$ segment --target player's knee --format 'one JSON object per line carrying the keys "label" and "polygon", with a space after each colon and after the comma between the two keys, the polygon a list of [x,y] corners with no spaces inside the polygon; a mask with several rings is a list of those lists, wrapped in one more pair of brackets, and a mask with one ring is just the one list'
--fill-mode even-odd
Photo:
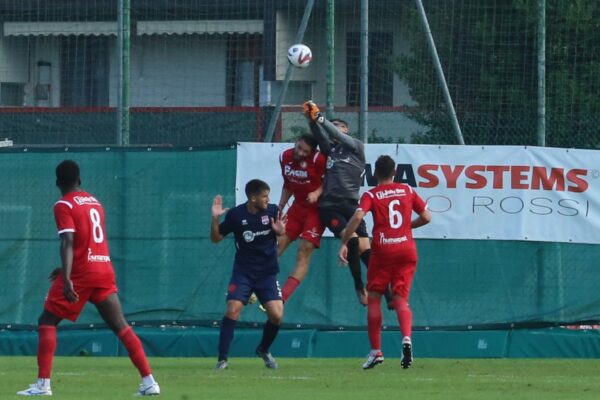
{"label": "player's knee", "polygon": [[298,247],[298,258],[301,258],[306,260],[310,258],[312,253],[314,249],[314,245],[306,240],[302,240]]}
{"label": "player's knee", "polygon": [[275,325],[281,325],[281,324],[283,320],[283,311],[276,311],[278,312],[271,313],[268,318],[271,323]]}
{"label": "player's knee", "polygon": [[242,306],[234,302],[228,302],[225,314],[226,317],[233,320],[237,320],[238,319],[241,312]]}
{"label": "player's knee", "polygon": [[410,310],[409,304],[407,299],[403,297],[397,295],[395,296],[394,297],[394,304],[397,310],[401,311],[406,310]]}

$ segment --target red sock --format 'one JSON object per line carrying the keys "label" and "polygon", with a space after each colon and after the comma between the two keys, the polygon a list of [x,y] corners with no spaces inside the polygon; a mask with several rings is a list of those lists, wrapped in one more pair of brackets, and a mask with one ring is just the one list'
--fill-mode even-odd
{"label": "red sock", "polygon": [[38,378],[50,379],[51,377],[52,364],[57,342],[56,326],[52,325],[40,325],[38,328],[38,350],[37,354],[38,368]]}
{"label": "red sock", "polygon": [[409,307],[408,300],[397,296],[394,299],[394,303],[403,338],[406,336],[410,337],[412,332],[412,312]]}
{"label": "red sock", "polygon": [[297,279],[289,275],[283,287],[282,292],[282,298],[285,303],[299,285],[301,282]]}
{"label": "red sock", "polygon": [[118,335],[117,335],[125,347],[133,364],[138,370],[141,376],[144,377],[151,374],[151,370],[148,362],[141,342],[130,326],[128,326],[120,331]]}
{"label": "red sock", "polygon": [[368,297],[368,308],[367,312],[368,318],[368,332],[369,340],[371,345],[371,349],[381,349],[381,327],[382,323],[381,302],[380,298],[376,298]]}

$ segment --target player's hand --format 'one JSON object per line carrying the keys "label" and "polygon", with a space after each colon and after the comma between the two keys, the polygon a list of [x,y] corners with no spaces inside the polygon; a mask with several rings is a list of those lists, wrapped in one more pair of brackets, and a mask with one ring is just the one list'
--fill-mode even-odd
{"label": "player's hand", "polygon": [[64,283],[63,294],[66,299],[71,303],[75,303],[79,301],[79,295],[75,292],[72,280],[68,279],[63,279]]}
{"label": "player's hand", "polygon": [[278,213],[277,218],[275,221],[272,217],[271,220],[271,226],[276,235],[280,236],[284,234],[285,234],[285,227],[287,223],[287,214],[283,215],[282,216],[281,211],[279,212]]}
{"label": "player's hand", "polygon": [[312,192],[308,193],[307,198],[306,200],[311,204],[315,204],[318,200],[320,196],[320,195],[317,190]]}
{"label": "player's hand", "polygon": [[228,208],[223,209],[222,202],[222,195],[218,195],[214,198],[211,210],[211,214],[213,218],[217,218],[224,214],[228,211]]}
{"label": "player's hand", "polygon": [[347,245],[345,244],[341,244],[338,252],[338,256],[340,261],[345,265],[349,264],[348,263],[347,257],[348,249]]}
{"label": "player's hand", "polygon": [[303,104],[303,109],[305,117],[310,121],[321,122],[323,122],[323,118],[317,105],[311,100],[307,101]]}
{"label": "player's hand", "polygon": [[48,277],[49,281],[53,282],[54,281],[59,277],[62,269],[63,268],[59,267],[53,270]]}

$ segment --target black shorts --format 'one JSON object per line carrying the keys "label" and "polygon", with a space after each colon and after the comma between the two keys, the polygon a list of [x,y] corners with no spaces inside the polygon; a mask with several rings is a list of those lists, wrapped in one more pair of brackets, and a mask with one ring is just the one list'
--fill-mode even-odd
{"label": "black shorts", "polygon": [[[321,221],[337,238],[341,238],[341,233],[345,228],[351,218],[354,214],[358,206],[356,202],[352,200],[340,200],[339,204],[333,205],[328,205],[324,207],[319,207],[319,214]],[[366,226],[363,218],[355,233],[360,237],[368,237]]]}

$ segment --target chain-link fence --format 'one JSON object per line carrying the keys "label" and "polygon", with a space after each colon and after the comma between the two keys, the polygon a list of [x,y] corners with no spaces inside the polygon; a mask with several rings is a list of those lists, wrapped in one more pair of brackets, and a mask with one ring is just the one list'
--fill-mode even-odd
{"label": "chain-link fence", "polygon": [[[369,3],[368,26],[361,26],[361,0],[318,0],[314,2],[295,0],[160,1],[74,0],[66,1],[0,0],[0,139],[9,138],[17,145],[55,145],[148,144],[174,146],[225,146],[237,141],[264,140],[269,126],[274,125],[274,140],[287,140],[306,128],[299,105],[311,98],[331,114],[350,120],[353,132],[358,132],[360,114],[367,122],[364,133],[371,142],[428,143],[458,143],[418,6],[421,1],[383,0]],[[539,145],[541,133],[547,146],[598,148],[599,144],[600,36],[596,21],[600,16],[600,3],[593,0],[544,2],[531,0],[483,1],[469,0],[429,0],[423,5],[456,115],[466,144]],[[275,113],[288,69],[286,54],[300,32],[313,53],[313,63],[306,69],[293,68],[282,103],[282,113]],[[361,29],[368,34],[368,60],[361,51]],[[360,113],[361,98],[368,97],[368,113]],[[361,77],[368,77],[368,87],[361,92]],[[300,28],[304,14],[309,16],[305,32]],[[360,73],[368,65],[368,74]]]}

